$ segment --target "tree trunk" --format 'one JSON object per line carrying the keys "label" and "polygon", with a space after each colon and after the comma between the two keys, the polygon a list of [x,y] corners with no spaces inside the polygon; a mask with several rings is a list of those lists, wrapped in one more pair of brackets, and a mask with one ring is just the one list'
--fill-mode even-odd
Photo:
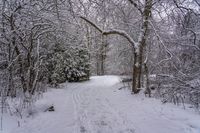
{"label": "tree trunk", "polygon": [[101,37],[101,43],[100,56],[100,75],[104,75],[104,70],[105,72],[104,67],[104,61],[105,63],[104,58],[105,44],[104,40],[104,36],[102,34]]}
{"label": "tree trunk", "polygon": [[145,79],[146,80],[145,84],[146,82],[145,89],[146,87],[145,92],[145,96],[147,94],[150,98],[151,96],[151,90],[149,86],[149,73],[148,69],[147,62],[145,62],[144,65]]}
{"label": "tree trunk", "polygon": [[140,80],[139,82],[138,80],[139,74],[140,70],[139,72],[139,66],[138,61],[139,63],[139,57],[137,53],[136,52],[135,50],[134,55],[134,62],[133,69],[133,73],[132,77],[133,75],[132,81],[133,79],[132,84],[132,92],[135,94],[139,92],[139,88],[138,90],[139,86],[138,88]]}
{"label": "tree trunk", "polygon": [[132,91],[135,95],[137,93],[141,90],[139,89],[141,86],[141,82],[142,68],[143,62],[142,64],[143,56],[143,50],[146,45],[146,40],[148,36],[147,32],[148,30],[149,19],[151,14],[152,2],[152,0],[145,0],[145,7],[143,13],[143,23],[141,29],[138,39],[138,45],[135,50],[134,53],[134,59],[133,72],[133,76]]}
{"label": "tree trunk", "polygon": [[[92,42],[91,36],[91,32],[90,28],[86,25],[85,24],[86,28],[86,33],[87,43],[87,47],[90,51],[91,50]],[[91,62],[91,52],[88,52],[89,62]],[[88,80],[90,76],[90,71],[87,72],[88,78],[87,76]],[[89,70],[90,68],[92,66],[89,66]]]}
{"label": "tree trunk", "polygon": [[[8,80],[8,91],[6,92],[7,94],[7,96],[12,96],[13,94],[12,95],[14,87],[13,86],[13,68],[11,65],[8,70],[9,75]],[[12,60],[11,55],[11,47],[9,44],[9,62],[10,64]]]}

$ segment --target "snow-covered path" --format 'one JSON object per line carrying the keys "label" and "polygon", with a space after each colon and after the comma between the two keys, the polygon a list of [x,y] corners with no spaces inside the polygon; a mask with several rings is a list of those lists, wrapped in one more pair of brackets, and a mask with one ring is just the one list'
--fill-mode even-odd
{"label": "snow-covered path", "polygon": [[21,127],[10,129],[10,133],[200,133],[200,116],[192,112],[182,109],[170,104],[162,105],[159,100],[151,99],[140,96],[134,96],[130,94],[130,91],[126,90],[118,90],[120,85],[118,76],[103,76],[101,77],[92,77],[90,81],[79,83],[65,83],[61,89],[54,89],[44,95],[44,98],[37,102],[36,107],[38,110],[47,104],[53,104],[55,107],[55,112],[49,112],[37,111],[33,117],[26,119],[25,122],[21,122]]}

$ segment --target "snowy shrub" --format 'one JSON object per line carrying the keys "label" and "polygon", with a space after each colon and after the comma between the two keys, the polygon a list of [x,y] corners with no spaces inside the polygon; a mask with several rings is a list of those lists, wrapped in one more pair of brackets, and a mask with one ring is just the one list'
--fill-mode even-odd
{"label": "snowy shrub", "polygon": [[65,81],[76,82],[83,80],[85,80],[89,78],[89,61],[88,54],[87,50],[83,47],[75,48],[72,47],[68,48],[61,47],[62,44],[57,44],[56,46],[55,44],[53,51],[48,54],[47,57],[48,57],[46,63],[49,75],[49,83],[53,84],[53,85],[57,86],[57,84],[65,82]]}
{"label": "snowy shrub", "polygon": [[70,60],[65,70],[65,73],[68,81],[72,82],[74,81],[76,82],[81,80],[85,80],[89,79],[89,60],[88,53],[86,49],[82,48],[81,49],[75,48],[74,51],[76,53],[72,53],[73,55],[73,60]]}

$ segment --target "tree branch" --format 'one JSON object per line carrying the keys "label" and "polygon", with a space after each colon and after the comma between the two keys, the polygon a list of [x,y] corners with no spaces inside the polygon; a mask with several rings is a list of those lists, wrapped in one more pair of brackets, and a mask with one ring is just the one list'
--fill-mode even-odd
{"label": "tree branch", "polygon": [[[176,1],[178,0],[173,0],[174,3],[176,7],[180,9],[180,11],[184,12],[183,11],[183,10],[190,11],[194,13],[196,15],[200,15],[200,14],[195,12],[194,9],[187,7],[180,5],[182,4],[178,5],[180,4]],[[197,4],[199,4],[198,2]]]}
{"label": "tree branch", "polygon": [[79,17],[88,23],[95,28],[101,33],[104,35],[109,35],[114,34],[122,36],[128,40],[134,48],[137,46],[137,43],[133,40],[131,36],[129,35],[124,31],[115,29],[104,31],[98,26],[86,18],[82,16]]}
{"label": "tree branch", "polygon": [[88,23],[95,28],[101,33],[103,33],[103,32],[100,27],[99,27],[95,24],[86,18],[82,16],[79,17]]}
{"label": "tree branch", "polygon": [[200,6],[200,2],[199,2],[196,0],[194,0],[198,6]]}
{"label": "tree branch", "polygon": [[142,15],[143,13],[143,11],[142,10],[137,3],[136,4],[134,0],[128,0]]}
{"label": "tree branch", "polygon": [[130,42],[128,43],[132,43],[131,44],[134,48],[137,43],[125,32],[125,31],[113,29],[114,30],[103,31],[103,33],[101,34],[105,35],[116,34],[122,36],[128,40]]}

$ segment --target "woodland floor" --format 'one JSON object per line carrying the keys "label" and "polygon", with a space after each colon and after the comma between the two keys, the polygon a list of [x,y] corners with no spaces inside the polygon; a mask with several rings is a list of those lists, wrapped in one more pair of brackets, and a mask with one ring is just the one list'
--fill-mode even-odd
{"label": "woodland floor", "polygon": [[[4,121],[3,125],[4,129],[0,132],[7,133],[200,133],[200,115],[192,109],[184,109],[171,104],[162,104],[160,101],[153,98],[146,98],[142,95],[131,95],[129,90],[124,89],[120,90],[118,89],[122,86],[118,76],[102,76],[100,77],[93,77],[88,81],[80,83],[65,83],[58,89],[52,89],[44,94],[43,98],[36,102],[34,109],[30,110],[29,111],[30,116],[22,119],[16,119],[15,117],[4,116]],[[44,112],[44,108],[52,104],[55,108],[55,112]],[[20,122],[20,127],[17,127],[17,120]]]}

